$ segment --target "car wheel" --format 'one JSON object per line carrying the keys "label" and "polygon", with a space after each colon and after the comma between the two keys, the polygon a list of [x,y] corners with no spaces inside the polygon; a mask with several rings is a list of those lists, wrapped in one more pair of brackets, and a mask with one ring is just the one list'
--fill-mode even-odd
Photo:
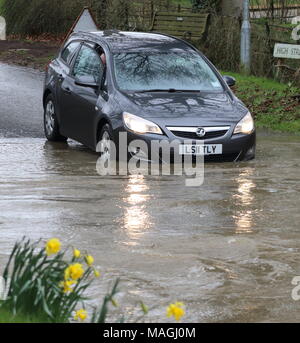
{"label": "car wheel", "polygon": [[53,96],[50,94],[47,98],[45,102],[44,119],[44,130],[46,138],[50,141],[66,141],[67,137],[61,135],[59,129],[59,124],[57,118],[56,113]]}
{"label": "car wheel", "polygon": [[100,154],[101,156],[105,156],[105,157],[108,161],[111,157],[112,152],[112,148],[111,143],[113,143],[114,142],[113,137],[112,130],[109,124],[105,124],[102,128],[100,132],[98,140],[100,145],[98,149],[97,150]]}

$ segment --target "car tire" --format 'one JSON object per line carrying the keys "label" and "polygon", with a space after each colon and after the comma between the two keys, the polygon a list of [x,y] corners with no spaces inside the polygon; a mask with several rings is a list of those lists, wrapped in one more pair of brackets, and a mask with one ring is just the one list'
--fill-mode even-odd
{"label": "car tire", "polygon": [[57,118],[54,99],[52,95],[50,93],[46,99],[44,109],[44,130],[46,138],[50,141],[66,141],[68,138],[60,134],[59,125]]}

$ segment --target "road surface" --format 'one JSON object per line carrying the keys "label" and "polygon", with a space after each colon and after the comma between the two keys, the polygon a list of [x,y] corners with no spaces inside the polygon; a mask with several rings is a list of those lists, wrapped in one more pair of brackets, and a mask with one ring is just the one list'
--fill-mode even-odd
{"label": "road surface", "polygon": [[[141,313],[138,304],[139,299],[152,308],[145,321],[168,321],[165,315],[165,307],[173,301],[184,301],[187,313],[184,321],[191,322],[263,322],[300,321],[299,303],[292,299],[292,279],[300,274],[300,246],[299,241],[300,204],[299,187],[300,153],[300,138],[296,136],[261,132],[258,136],[258,155],[255,161],[244,163],[210,164],[206,166],[204,186],[197,188],[185,187],[185,178],[176,176],[162,177],[141,176],[115,177],[99,177],[96,172],[97,155],[76,142],[65,144],[54,144],[44,141],[42,130],[42,114],[41,97],[43,76],[38,72],[0,64],[0,271],[4,265],[15,241],[25,235],[35,239],[57,237],[66,245],[73,245],[92,254],[102,275],[94,284],[90,292],[93,304],[99,304],[110,283],[118,277],[122,279],[121,292],[117,300],[126,313],[126,321],[134,321]],[[116,322],[120,309],[113,309],[110,318]]]}

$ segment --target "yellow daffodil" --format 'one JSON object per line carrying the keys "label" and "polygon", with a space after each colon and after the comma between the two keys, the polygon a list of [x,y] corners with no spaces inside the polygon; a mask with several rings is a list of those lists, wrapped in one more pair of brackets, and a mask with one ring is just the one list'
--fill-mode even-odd
{"label": "yellow daffodil", "polygon": [[86,262],[88,265],[88,266],[92,266],[93,262],[94,264],[94,259],[91,255],[87,255],[85,258]]}
{"label": "yellow daffodil", "polygon": [[75,282],[77,281],[70,280],[68,281],[63,281],[60,283],[60,287],[62,287],[64,293],[68,293],[73,292],[73,290],[72,286],[77,283]]}
{"label": "yellow daffodil", "polygon": [[66,269],[64,273],[65,279],[66,280],[70,279],[74,280],[78,280],[79,279],[83,276],[84,272],[84,270],[81,264],[73,264],[66,268]]}
{"label": "yellow daffodil", "polygon": [[74,318],[74,319],[78,321],[79,320],[84,321],[87,317],[87,311],[83,309],[79,309],[81,310],[76,311]]}
{"label": "yellow daffodil", "polygon": [[178,321],[185,315],[185,311],[183,308],[184,304],[180,302],[176,302],[175,304],[171,304],[167,309],[167,317],[169,317],[169,318],[173,316],[174,317],[176,321]]}
{"label": "yellow daffodil", "polygon": [[48,256],[53,255],[51,254],[56,254],[60,251],[61,247],[61,242],[56,238],[52,238],[54,239],[50,239],[46,244],[46,252]]}
{"label": "yellow daffodil", "polygon": [[78,249],[74,249],[73,252],[73,256],[76,258],[80,258],[81,254],[81,253]]}
{"label": "yellow daffodil", "polygon": [[98,270],[94,269],[94,274],[96,278],[100,277],[101,274],[100,273]]}
{"label": "yellow daffodil", "polygon": [[114,307],[118,307],[118,304],[115,299],[111,299],[111,302]]}

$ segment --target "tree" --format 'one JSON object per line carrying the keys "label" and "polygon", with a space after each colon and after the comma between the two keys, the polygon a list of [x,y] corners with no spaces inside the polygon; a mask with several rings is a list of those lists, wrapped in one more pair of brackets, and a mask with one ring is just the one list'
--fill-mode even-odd
{"label": "tree", "polygon": [[37,35],[45,33],[50,33],[59,34],[67,32],[80,12],[83,6],[82,0],[67,0],[63,1],[59,0],[29,0],[2,0],[1,5],[1,12],[7,22],[7,30],[9,34],[32,35]]}
{"label": "tree", "polygon": [[221,0],[191,0],[193,8],[194,11],[201,10],[207,10],[215,12],[218,12],[220,5]]}
{"label": "tree", "polygon": [[226,16],[239,17],[242,15],[243,5],[243,0],[222,0],[222,14]]}

